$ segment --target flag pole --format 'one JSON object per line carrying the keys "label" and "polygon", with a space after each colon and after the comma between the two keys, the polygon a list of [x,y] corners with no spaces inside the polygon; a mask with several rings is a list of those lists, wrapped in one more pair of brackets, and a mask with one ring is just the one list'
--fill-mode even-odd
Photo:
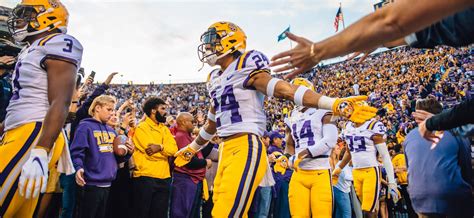
{"label": "flag pole", "polygon": [[[290,43],[290,49],[292,49],[292,41],[293,40],[289,39]],[[289,27],[290,28],[291,28],[290,24]],[[290,32],[290,31],[289,30],[289,32]]]}
{"label": "flag pole", "polygon": [[344,28],[345,30],[344,16],[343,12],[342,11],[342,4],[340,1],[340,6],[342,17],[343,30]]}

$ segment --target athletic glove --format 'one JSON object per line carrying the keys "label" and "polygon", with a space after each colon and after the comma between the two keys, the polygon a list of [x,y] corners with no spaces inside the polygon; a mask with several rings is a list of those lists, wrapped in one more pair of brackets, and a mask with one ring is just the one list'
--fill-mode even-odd
{"label": "athletic glove", "polygon": [[177,152],[176,152],[174,156],[175,158],[174,162],[175,166],[180,167],[184,166],[185,165],[190,162],[192,158],[198,150],[191,147],[191,145],[188,145],[184,147]]}
{"label": "athletic glove", "polygon": [[332,109],[335,116],[340,116],[345,117],[354,122],[358,123],[362,123],[376,116],[377,109],[368,105],[364,102],[369,97],[365,96],[352,96],[345,98],[337,98],[333,105]]}
{"label": "athletic glove", "polygon": [[288,167],[288,158],[284,155],[280,155],[276,160],[276,162],[274,166],[274,172],[279,173],[281,173],[283,175],[285,174],[286,170]]}
{"label": "athletic glove", "polygon": [[395,183],[389,183],[388,187],[389,197],[390,199],[390,195],[392,199],[395,204],[398,202],[401,196],[400,192],[398,191],[397,184]]}
{"label": "athletic glove", "polygon": [[26,199],[35,198],[39,196],[39,193],[43,193],[46,191],[48,176],[48,155],[46,150],[41,148],[35,148],[31,150],[29,159],[25,163],[22,168],[18,186],[19,190],[19,194]]}

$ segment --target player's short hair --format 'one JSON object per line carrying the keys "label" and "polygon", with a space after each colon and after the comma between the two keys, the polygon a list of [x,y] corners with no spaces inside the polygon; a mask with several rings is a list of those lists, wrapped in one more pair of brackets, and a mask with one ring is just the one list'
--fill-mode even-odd
{"label": "player's short hair", "polygon": [[103,106],[109,103],[114,104],[116,104],[117,101],[115,97],[108,95],[101,95],[97,97],[93,100],[93,101],[90,107],[89,108],[88,112],[90,116],[92,116],[94,115],[94,111],[96,106]]}
{"label": "player's short hair", "polygon": [[144,103],[143,106],[143,111],[148,117],[151,115],[151,111],[157,107],[157,106],[162,105],[166,105],[165,101],[160,98],[159,98],[155,96],[150,96],[152,97],[147,98]]}
{"label": "player's short hair", "polygon": [[438,114],[442,112],[443,108],[440,102],[435,99],[434,97],[430,96],[426,97],[428,98],[417,100],[415,108],[418,110],[424,110],[430,113],[434,114]]}

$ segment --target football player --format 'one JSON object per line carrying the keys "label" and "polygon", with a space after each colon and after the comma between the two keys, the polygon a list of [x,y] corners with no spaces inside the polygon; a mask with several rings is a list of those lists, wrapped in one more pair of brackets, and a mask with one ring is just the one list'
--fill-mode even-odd
{"label": "football player", "polygon": [[367,99],[363,96],[339,99],[331,98],[318,94],[303,86],[296,86],[282,80],[271,77],[268,58],[261,52],[254,50],[246,51],[246,35],[239,26],[229,22],[218,22],[211,25],[201,37],[202,44],[198,47],[198,53],[201,61],[211,66],[219,65],[221,67],[211,71],[208,77],[207,86],[212,102],[209,112],[207,124],[200,131],[197,138],[193,142],[176,153],[175,165],[181,166],[189,162],[190,158],[217,133],[223,140],[220,155],[218,169],[214,185],[214,207],[212,213],[213,217],[246,217],[254,192],[264,175],[267,167],[267,160],[265,148],[260,138],[266,127],[266,118],[263,108],[265,95],[292,100],[298,105],[333,110],[335,114],[344,116],[354,120],[367,120],[374,116],[375,108],[355,103]]}
{"label": "football player", "polygon": [[[295,170],[290,181],[289,188],[289,198],[291,217],[323,217],[332,218],[333,198],[329,158],[332,148],[336,145],[338,136],[338,130],[335,123],[331,121],[332,115],[331,110],[318,109],[299,106],[292,110],[290,115],[285,121],[287,128],[287,153],[293,155],[290,159],[290,163],[296,159],[300,161],[292,166]],[[304,86],[314,91],[314,87],[311,82],[303,78],[295,78],[290,84]]]}
{"label": "football player", "polygon": [[395,180],[393,167],[386,143],[385,125],[374,118],[365,122],[356,122],[348,121],[345,125],[342,134],[348,146],[350,152],[346,152],[339,166],[334,169],[333,176],[337,177],[348,162],[352,159],[353,169],[353,181],[356,194],[361,204],[364,217],[376,217],[379,203],[378,201],[379,197],[381,182],[381,171],[377,157],[377,152],[381,155],[383,166],[386,170],[389,184],[388,187],[388,193],[392,196],[394,201],[398,201],[398,194],[397,185]]}
{"label": "football player", "polygon": [[27,44],[19,55],[13,76],[13,95],[8,106],[5,124],[6,131],[0,146],[0,217],[32,217],[38,201],[39,194],[44,193],[47,186],[49,168],[53,167],[58,160],[65,145],[64,134],[62,130],[67,114],[75,84],[77,71],[80,67],[83,49],[81,44],[73,37],[66,34],[68,19],[68,13],[65,7],[57,0],[22,0],[20,4],[15,7],[7,22],[9,30],[16,41]]}

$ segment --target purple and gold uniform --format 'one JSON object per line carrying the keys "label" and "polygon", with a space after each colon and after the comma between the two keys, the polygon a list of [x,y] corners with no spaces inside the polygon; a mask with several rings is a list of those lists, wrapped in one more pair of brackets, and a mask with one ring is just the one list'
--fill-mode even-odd
{"label": "purple and gold uniform", "polygon": [[378,201],[380,189],[380,181],[381,173],[378,160],[377,159],[377,149],[372,137],[377,134],[385,137],[385,126],[380,122],[374,119],[367,121],[358,127],[357,128],[353,122],[348,121],[343,131],[343,135],[345,140],[348,145],[352,157],[353,171],[354,187],[362,206],[362,210],[372,212],[376,211],[378,205]]}
{"label": "purple and gold uniform", "polygon": [[[246,84],[251,77],[259,73],[268,73],[268,59],[260,52],[253,50],[244,53],[227,67],[225,71],[215,70],[210,73],[207,85],[215,111],[217,134],[224,139],[219,150],[219,163],[214,184],[214,208],[212,212],[213,217],[246,217],[256,189],[263,177],[267,168],[267,161],[266,150],[260,138],[266,127],[266,117],[263,109],[264,95]],[[234,137],[226,139],[229,135]]]}
{"label": "purple and gold uniform", "polygon": [[[291,178],[289,186],[289,197],[291,217],[332,217],[333,203],[333,198],[329,157],[331,150],[317,157],[303,159],[299,165],[299,170],[294,172]],[[307,108],[304,112],[299,108],[295,108],[291,113],[290,117],[286,120],[286,124],[290,129],[295,148],[295,155],[300,152],[313,146],[320,146],[315,143],[323,138],[323,127],[322,118],[331,111],[311,108]]]}
{"label": "purple and gold uniform", "polygon": [[[19,55],[13,76],[13,95],[8,106],[5,124],[5,128],[6,132],[2,139],[2,143],[0,147],[0,217],[9,217],[13,215],[20,217],[32,217],[38,198],[26,199],[19,195],[17,188],[20,174],[23,165],[29,158],[31,149],[35,147],[43,127],[42,123],[50,106],[48,98],[48,83],[47,72],[44,65],[45,59],[53,59],[65,61],[75,65],[79,69],[82,56],[82,46],[75,38],[66,34],[58,34],[49,35],[34,42],[29,46],[24,48]],[[49,168],[52,168],[58,160],[62,152],[65,145],[65,138],[64,134],[60,134],[56,142],[49,155]]]}

